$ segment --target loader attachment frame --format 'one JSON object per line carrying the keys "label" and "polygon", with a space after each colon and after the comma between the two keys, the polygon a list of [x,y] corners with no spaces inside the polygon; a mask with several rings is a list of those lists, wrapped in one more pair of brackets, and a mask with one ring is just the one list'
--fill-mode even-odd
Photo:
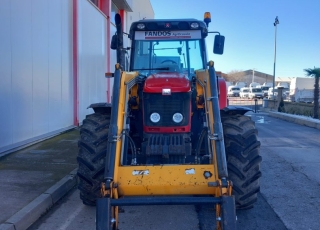
{"label": "loader attachment frame", "polygon": [[207,151],[210,156],[210,160],[209,164],[152,165],[123,165],[122,160],[125,148],[124,143],[128,137],[125,135],[125,131],[128,127],[127,120],[127,104],[133,87],[137,84],[139,76],[139,72],[122,72],[118,63],[116,66],[116,70],[114,74],[114,91],[112,101],[112,109],[107,148],[106,155],[105,172],[104,181],[101,186],[101,198],[97,198],[96,217],[96,230],[114,230],[118,228],[118,206],[161,205],[213,204],[216,208],[217,222],[217,229],[230,230],[236,229],[235,203],[234,196],[232,196],[232,183],[226,179],[228,175],[223,136],[223,132],[220,115],[217,85],[217,79],[214,68],[213,62],[209,62],[209,69],[196,71],[197,84],[201,87],[205,95],[206,122],[208,131],[208,147]]}

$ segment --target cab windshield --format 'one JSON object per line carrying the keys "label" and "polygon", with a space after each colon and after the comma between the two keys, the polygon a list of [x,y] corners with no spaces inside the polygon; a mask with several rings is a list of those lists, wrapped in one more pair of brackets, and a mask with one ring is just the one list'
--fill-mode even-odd
{"label": "cab windshield", "polygon": [[176,72],[186,74],[190,80],[193,75],[195,70],[203,69],[205,68],[204,64],[205,62],[204,58],[205,53],[201,51],[203,51],[200,40],[196,39],[194,40],[154,40],[150,41],[146,40],[138,40],[134,41],[134,48],[131,59],[131,69],[132,71],[136,70],[145,75],[162,72]]}

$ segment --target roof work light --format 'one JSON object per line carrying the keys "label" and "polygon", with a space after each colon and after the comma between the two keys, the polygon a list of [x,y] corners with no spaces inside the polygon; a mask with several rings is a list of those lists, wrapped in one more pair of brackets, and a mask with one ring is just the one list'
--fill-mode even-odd
{"label": "roof work light", "polygon": [[210,12],[205,12],[204,17],[204,21],[206,24],[208,28],[208,25],[211,21],[211,16]]}

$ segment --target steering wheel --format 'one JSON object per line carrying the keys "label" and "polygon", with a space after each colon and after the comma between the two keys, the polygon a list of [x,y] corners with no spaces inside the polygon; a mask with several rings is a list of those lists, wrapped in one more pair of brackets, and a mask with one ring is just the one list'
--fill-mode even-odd
{"label": "steering wheel", "polygon": [[162,64],[166,62],[171,62],[172,64],[176,64],[178,63],[172,60],[168,59],[161,62],[161,64]]}

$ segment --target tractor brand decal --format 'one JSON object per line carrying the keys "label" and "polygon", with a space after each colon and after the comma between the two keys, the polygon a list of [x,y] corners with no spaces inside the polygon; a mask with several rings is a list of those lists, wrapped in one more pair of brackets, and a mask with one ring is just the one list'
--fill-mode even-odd
{"label": "tractor brand decal", "polygon": [[132,175],[135,176],[140,176],[149,175],[149,170],[133,170]]}
{"label": "tractor brand decal", "polygon": [[186,175],[195,174],[195,169],[193,168],[189,169],[186,169],[185,172]]}
{"label": "tractor brand decal", "polygon": [[135,34],[135,40],[171,40],[180,39],[178,40],[185,39],[199,39],[201,38],[201,34],[200,30],[196,30],[192,31],[136,31]]}
{"label": "tractor brand decal", "polygon": [[171,36],[172,32],[170,31],[145,31],[144,34],[145,32],[145,37],[151,38],[154,37],[166,37]]}

